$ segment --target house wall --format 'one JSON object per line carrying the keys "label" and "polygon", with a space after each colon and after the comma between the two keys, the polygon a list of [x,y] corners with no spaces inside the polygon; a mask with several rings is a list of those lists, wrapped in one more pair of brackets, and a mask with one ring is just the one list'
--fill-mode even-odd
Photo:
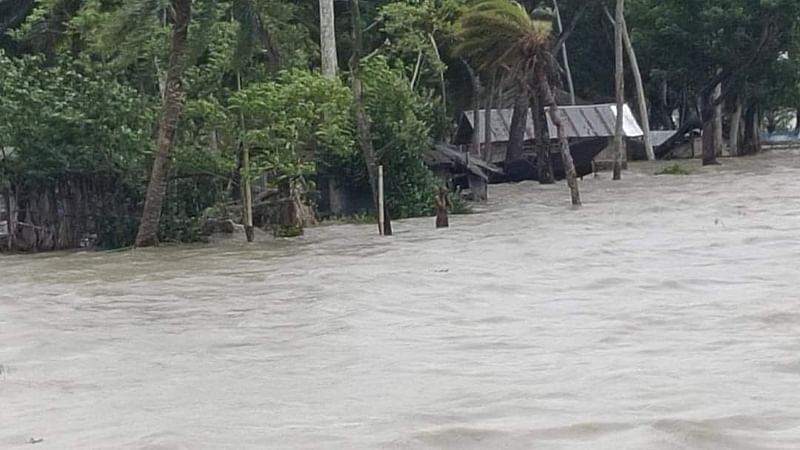
{"label": "house wall", "polygon": [[319,196],[319,202],[318,207],[319,211],[322,215],[345,216],[369,212],[373,210],[372,193],[367,189],[360,189],[355,187],[339,184],[336,180],[329,178],[320,178],[317,183]]}
{"label": "house wall", "polygon": [[683,159],[702,158],[702,137],[695,137],[686,142],[675,147],[670,156],[672,159]]}
{"label": "house wall", "polygon": [[[134,217],[136,206],[123,200],[124,192],[115,192],[116,180],[94,176],[76,176],[69,179],[57,180],[46,186],[16,186],[10,196],[16,200],[13,210],[14,226],[7,231],[13,234],[13,251],[34,252],[81,248],[94,245],[101,233],[110,245],[126,236],[135,222]],[[8,246],[0,247],[0,251],[9,250]]]}

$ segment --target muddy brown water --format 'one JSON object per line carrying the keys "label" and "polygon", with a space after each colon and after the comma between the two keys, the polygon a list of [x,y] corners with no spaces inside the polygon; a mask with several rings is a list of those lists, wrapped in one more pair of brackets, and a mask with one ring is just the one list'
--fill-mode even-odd
{"label": "muddy brown water", "polygon": [[570,211],[565,185],[542,187],[532,183],[491,187],[492,201],[479,214],[451,217],[451,229],[435,231],[433,218],[397,222],[394,238],[375,237],[373,226],[326,226],[310,230],[305,237],[287,242],[226,240],[212,246],[168,247],[155,250],[0,257],[0,448],[75,449],[370,449],[798,449],[800,440],[800,152],[777,152],[762,157],[726,160],[721,168],[699,169],[689,176],[652,176],[655,166],[637,163],[620,184],[611,182],[607,174],[582,181],[585,208]]}

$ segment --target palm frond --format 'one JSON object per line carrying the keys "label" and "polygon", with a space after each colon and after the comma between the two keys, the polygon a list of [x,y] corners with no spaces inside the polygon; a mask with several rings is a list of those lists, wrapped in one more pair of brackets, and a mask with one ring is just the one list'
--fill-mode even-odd
{"label": "palm frond", "polygon": [[518,3],[512,0],[482,0],[469,8],[460,21],[456,35],[457,41],[454,49],[456,56],[469,58],[480,70],[523,71],[530,68],[539,55],[547,51],[547,45],[550,41],[553,29],[552,20],[543,20],[530,17],[525,9]]}

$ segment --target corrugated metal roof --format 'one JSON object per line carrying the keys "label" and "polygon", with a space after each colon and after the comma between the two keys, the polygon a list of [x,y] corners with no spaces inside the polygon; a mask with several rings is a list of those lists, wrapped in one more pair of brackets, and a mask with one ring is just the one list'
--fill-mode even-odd
{"label": "corrugated metal roof", "polygon": [[434,165],[449,164],[461,165],[474,174],[488,180],[488,173],[491,172],[501,174],[502,170],[492,164],[486,162],[479,157],[460,151],[458,147],[444,143],[436,145],[427,152],[427,162]]}
{"label": "corrugated metal roof", "polygon": [[651,130],[650,134],[651,142],[654,147],[657,147],[663,144],[675,134],[677,130]]}
{"label": "corrugated metal roof", "polygon": [[[615,133],[616,116],[616,104],[598,104],[595,105],[559,106],[559,110],[568,138],[582,138],[613,137]],[[508,142],[510,125],[513,114],[513,109],[492,109],[491,142]],[[624,135],[628,137],[642,137],[643,133],[628,105],[624,105],[623,124]],[[485,143],[485,125],[486,110],[479,110],[480,126],[479,132],[481,143]],[[532,118],[529,110],[526,125],[525,140],[534,140],[534,132]],[[550,137],[555,139],[558,131],[547,114]],[[474,119],[473,111],[465,111],[464,115],[471,129],[473,127]]]}

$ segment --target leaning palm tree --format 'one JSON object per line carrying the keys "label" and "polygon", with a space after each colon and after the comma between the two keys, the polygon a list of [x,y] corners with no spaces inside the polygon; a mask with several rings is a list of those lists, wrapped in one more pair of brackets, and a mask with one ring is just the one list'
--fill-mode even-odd
{"label": "leaning palm tree", "polygon": [[191,19],[192,0],[172,0],[173,21],[168,64],[161,115],[158,129],[157,144],[142,216],[135,242],[135,247],[157,246],[161,212],[166,190],[167,166],[174,143],[178,122],[182,113],[184,102],[184,89],[182,78],[187,50],[188,30]]}
{"label": "leaning palm tree", "polygon": [[550,118],[557,130],[560,148],[573,205],[577,206],[581,203],[575,168],[553,89],[558,82],[558,65],[551,50],[553,31],[552,21],[530,16],[520,4],[511,0],[484,0],[469,8],[460,21],[455,52],[470,59],[482,70],[493,70],[502,73],[517,86],[533,105],[538,103],[549,108]]}

